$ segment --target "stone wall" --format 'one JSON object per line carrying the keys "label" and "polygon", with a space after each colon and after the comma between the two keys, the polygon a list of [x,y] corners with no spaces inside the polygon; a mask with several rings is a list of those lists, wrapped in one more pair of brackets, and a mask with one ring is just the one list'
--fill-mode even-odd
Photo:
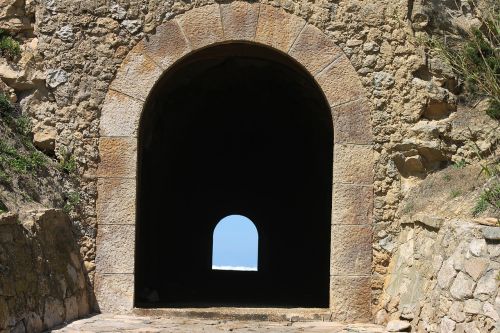
{"label": "stone wall", "polygon": [[390,274],[386,277],[385,293],[381,304],[383,308],[376,313],[376,322],[383,323],[389,321],[389,328],[408,327],[409,321],[415,332],[492,332],[500,329],[500,227],[484,226],[471,221],[457,220],[446,220],[425,215],[417,215],[402,226],[402,231],[399,237],[400,244],[393,257],[389,266]]}
{"label": "stone wall", "polygon": [[70,221],[64,213],[60,211],[50,209],[30,212],[27,217],[23,219],[23,223],[19,222],[17,215],[9,213],[0,214],[0,332],[39,332],[86,315],[90,312],[92,298],[88,292],[86,278],[84,274],[83,263],[78,250],[77,245],[72,234]]}
{"label": "stone wall", "polygon": [[[475,137],[484,156],[495,150],[498,135],[491,131],[488,120],[475,121],[470,111],[456,108],[457,83],[450,69],[426,53],[417,40],[438,30],[456,34],[456,26],[466,27],[477,23],[478,12],[467,1],[379,0],[370,2],[358,0],[315,0],[311,1],[291,0],[264,1],[260,2],[279,7],[319,28],[341,48],[354,67],[368,93],[373,112],[371,116],[376,163],[374,170],[374,209],[368,213],[373,225],[373,257],[372,290],[374,308],[378,309],[384,299],[382,292],[391,256],[397,250],[400,225],[396,213],[409,188],[413,187],[429,174],[452,162],[464,159],[471,162],[476,158],[467,127],[471,119],[477,131]],[[32,121],[35,146],[42,148],[49,141],[48,156],[61,161],[70,156],[78,163],[75,174],[80,181],[80,200],[70,213],[80,251],[92,281],[96,251],[95,242],[97,230],[97,169],[99,162],[99,122],[105,97],[120,65],[130,50],[143,38],[152,34],[160,24],[193,8],[213,4],[213,0],[189,1],[164,1],[156,0],[134,1],[109,0],[81,1],[69,0],[53,1],[8,0],[4,3],[0,12],[0,28],[8,29],[22,43],[23,57],[14,61],[0,58],[0,77],[6,85],[3,89]]]}
{"label": "stone wall", "polygon": [[[95,259],[97,168],[99,161],[98,143],[100,114],[105,96],[119,66],[127,54],[138,41],[153,33],[158,25],[195,7],[201,7],[214,2],[210,1],[187,2],[179,1],[168,2],[153,0],[143,2],[131,1],[72,1],[44,1],[37,3],[25,2],[26,11],[16,11],[17,15],[24,13],[36,13],[32,17],[32,34],[18,33],[19,38],[25,41],[23,49],[34,55],[20,65],[4,62],[5,68],[22,78],[24,83],[15,88],[24,113],[32,119],[35,138],[45,138],[54,142],[53,153],[58,160],[69,154],[77,161],[77,172],[81,181],[81,203],[71,214],[81,233],[78,238],[85,259],[91,268]],[[356,70],[368,94],[373,108],[372,121],[376,155],[375,178],[375,207],[373,212],[374,242],[375,257],[389,257],[393,248],[392,244],[398,231],[395,215],[401,197],[400,174],[395,161],[404,161],[399,168],[406,170],[412,159],[426,161],[424,165],[435,165],[437,161],[451,160],[456,145],[451,150],[443,140],[433,137],[426,140],[406,139],[415,136],[411,129],[417,122],[430,122],[422,117],[429,103],[448,103],[449,95],[438,80],[434,82],[431,77],[415,80],[414,73],[426,67],[426,56],[418,50],[408,15],[409,7],[406,1],[379,0],[369,3],[365,1],[327,1],[321,0],[305,2],[298,1],[263,1],[263,3],[282,8],[316,26],[341,48]],[[373,297],[376,304],[383,284],[384,269],[373,273]],[[437,133],[434,128],[449,128],[439,124],[430,124],[429,133]],[[23,5],[16,1],[16,8]]]}

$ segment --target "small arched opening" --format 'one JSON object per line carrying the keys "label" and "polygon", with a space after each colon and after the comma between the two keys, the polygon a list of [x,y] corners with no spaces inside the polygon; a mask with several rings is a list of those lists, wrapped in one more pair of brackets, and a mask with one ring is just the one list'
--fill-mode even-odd
{"label": "small arched opening", "polygon": [[212,269],[226,271],[258,271],[258,232],[253,222],[249,219],[240,215],[231,215],[222,219],[217,225],[214,230],[213,236],[212,255]]}

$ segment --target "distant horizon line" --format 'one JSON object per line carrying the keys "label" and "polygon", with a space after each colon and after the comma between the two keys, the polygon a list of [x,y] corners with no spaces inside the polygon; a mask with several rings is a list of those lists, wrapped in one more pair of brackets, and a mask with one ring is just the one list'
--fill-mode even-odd
{"label": "distant horizon line", "polygon": [[239,266],[227,266],[221,265],[223,266],[216,265],[212,265],[212,270],[221,270],[240,271],[258,271],[258,269],[257,267]]}

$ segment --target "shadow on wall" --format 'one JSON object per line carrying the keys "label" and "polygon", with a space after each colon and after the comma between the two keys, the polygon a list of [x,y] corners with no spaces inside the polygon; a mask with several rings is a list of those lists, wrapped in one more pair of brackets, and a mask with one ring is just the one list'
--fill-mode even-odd
{"label": "shadow on wall", "polygon": [[85,269],[72,233],[70,221],[63,211],[52,209],[37,211],[20,223],[16,214],[0,214],[0,331],[5,330],[13,332],[25,332],[36,333],[52,328],[64,322],[68,322],[87,315],[91,312],[91,304],[94,297],[89,291]]}

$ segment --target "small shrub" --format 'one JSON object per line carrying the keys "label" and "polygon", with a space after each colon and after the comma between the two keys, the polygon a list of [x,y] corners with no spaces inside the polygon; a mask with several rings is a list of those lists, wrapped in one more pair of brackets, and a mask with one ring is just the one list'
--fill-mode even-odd
{"label": "small shrub", "polygon": [[7,212],[8,212],[8,209],[2,201],[0,199],[0,214]]}
{"label": "small shrub", "polygon": [[452,199],[457,197],[461,195],[462,194],[461,191],[457,190],[452,190],[450,194],[450,196]]}
{"label": "small shrub", "polygon": [[80,202],[81,198],[79,193],[77,192],[71,192],[67,194],[67,197],[66,202],[63,208],[63,210],[67,213],[68,213],[75,208],[76,205]]}
{"label": "small shrub", "polygon": [[0,162],[4,162],[9,166],[16,172],[23,173],[34,172],[46,163],[46,157],[42,153],[38,151],[34,151],[27,154],[22,154],[18,152],[19,151],[5,142],[0,140]]}
{"label": "small shrub", "polygon": [[0,29],[0,51],[3,56],[8,59],[13,60],[20,56],[21,53],[20,44],[10,36],[3,30]]}
{"label": "small shrub", "polygon": [[443,179],[448,182],[451,181],[452,177],[449,175],[445,175],[444,174]]}
{"label": "small shrub", "polygon": [[59,162],[59,164],[62,170],[69,174],[71,174],[75,172],[77,168],[77,164],[75,158],[68,153],[67,153],[60,155],[62,156]]}
{"label": "small shrub", "polygon": [[13,107],[11,103],[7,97],[2,93],[0,93],[0,113],[8,113],[12,111],[13,109]]}
{"label": "small shrub", "polygon": [[486,111],[486,114],[490,116],[491,118],[495,119],[500,120],[500,102],[496,100],[492,100],[491,102],[490,100],[490,104]]}
{"label": "small shrub", "polygon": [[21,116],[17,118],[16,118],[14,122],[15,122],[16,129],[18,133],[24,136],[27,136],[31,134],[32,126],[31,127],[31,122],[29,118],[25,116]]}
{"label": "small shrub", "polygon": [[484,212],[491,205],[496,210],[500,210],[500,183],[496,183],[490,188],[485,189],[478,200],[472,212],[473,216],[476,216]]}
{"label": "small shrub", "polygon": [[454,46],[445,38],[438,38],[434,37],[424,41],[426,45],[431,51],[450,65],[454,71],[464,84],[466,93],[472,100],[483,99],[487,99],[489,103],[486,113],[491,117],[500,121],[500,3],[497,1],[491,1],[491,3],[483,13],[481,18],[482,24],[481,28],[474,28],[467,32],[462,41],[456,41]]}
{"label": "small shrub", "polygon": [[473,216],[477,216],[482,213],[488,208],[488,203],[484,200],[485,199],[481,196],[476,203],[476,204],[473,209],[472,214]]}
{"label": "small shrub", "polygon": [[7,183],[11,181],[10,177],[7,173],[2,170],[0,170],[0,183]]}

